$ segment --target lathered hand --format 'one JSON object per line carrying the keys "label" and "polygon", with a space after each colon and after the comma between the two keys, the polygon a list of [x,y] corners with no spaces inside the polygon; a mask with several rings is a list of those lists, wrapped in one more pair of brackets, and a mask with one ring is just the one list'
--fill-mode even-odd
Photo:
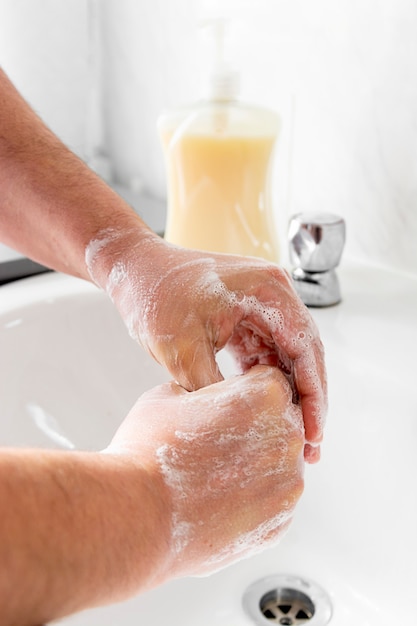
{"label": "lathered hand", "polygon": [[[304,431],[300,407],[293,404],[291,390],[283,374],[275,368],[257,365],[247,373],[189,393],[175,383],[160,386],[142,396],[123,423],[106,452],[120,454],[138,462],[147,471],[154,485],[152,490],[166,506],[165,521],[169,519],[166,561],[160,573],[162,579],[186,575],[206,574],[240,558],[256,552],[277,541],[286,529],[292,517],[294,507],[303,489],[303,459]],[[167,541],[162,532],[160,541]],[[134,487],[130,495],[134,499]]]}
{"label": "lathered hand", "polygon": [[119,310],[131,333],[160,363],[164,364],[178,383],[188,390],[195,390],[223,379],[214,355],[225,346],[232,351],[242,372],[256,364],[275,365],[284,371],[293,384],[302,408],[306,435],[305,458],[311,462],[318,460],[326,407],[326,377],[322,344],[317,330],[308,310],[298,297],[286,272],[275,265],[260,259],[202,252],[174,247],[149,232],[145,234],[132,230],[122,234],[108,230],[91,243],[87,251],[87,261],[92,277],[107,290]]}

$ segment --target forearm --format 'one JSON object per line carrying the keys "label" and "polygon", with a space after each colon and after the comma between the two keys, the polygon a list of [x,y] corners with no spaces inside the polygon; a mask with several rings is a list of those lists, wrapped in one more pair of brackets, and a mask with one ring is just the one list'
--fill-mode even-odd
{"label": "forearm", "polygon": [[0,599],[2,622],[11,626],[33,626],[86,607],[117,600],[161,582],[166,555],[169,529],[165,527],[166,514],[163,502],[155,494],[162,488],[154,489],[146,472],[123,457],[97,453],[6,450],[0,454]]}
{"label": "forearm", "polygon": [[58,139],[40,120],[15,89],[0,68],[0,240],[46,266],[87,279],[91,279],[85,260],[86,247],[105,229],[112,229],[115,233],[134,229],[149,234],[149,229],[135,212]]}

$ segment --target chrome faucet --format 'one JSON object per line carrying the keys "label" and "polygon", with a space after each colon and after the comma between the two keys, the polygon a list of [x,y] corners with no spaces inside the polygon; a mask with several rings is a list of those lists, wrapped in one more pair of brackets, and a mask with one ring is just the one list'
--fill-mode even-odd
{"label": "chrome faucet", "polygon": [[345,242],[345,221],[339,216],[328,213],[298,213],[291,218],[288,232],[290,260],[293,266],[292,275],[295,287],[301,298],[307,306],[324,307],[336,304],[341,301],[340,285],[335,269],[339,265]]}

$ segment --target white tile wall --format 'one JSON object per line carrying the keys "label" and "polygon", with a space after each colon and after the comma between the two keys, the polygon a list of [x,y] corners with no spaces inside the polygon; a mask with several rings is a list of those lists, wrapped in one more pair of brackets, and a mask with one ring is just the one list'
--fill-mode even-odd
{"label": "white tile wall", "polygon": [[[200,54],[195,25],[199,15],[225,13],[235,20],[229,43],[232,60],[243,69],[242,98],[252,102],[282,110],[285,125],[275,164],[275,204],[280,232],[284,235],[289,214],[301,210],[327,210],[343,214],[348,225],[347,255],[417,274],[417,8],[415,0],[179,0],[29,0],[0,0],[0,60],[56,132],[82,154],[103,153],[109,155],[116,180],[136,187],[143,185],[159,197],[165,194],[163,161],[155,129],[156,117],[162,109],[194,99],[199,95],[200,71],[206,48]],[[96,76],[101,66],[100,85],[91,76]],[[92,32],[100,39],[88,43]]]}

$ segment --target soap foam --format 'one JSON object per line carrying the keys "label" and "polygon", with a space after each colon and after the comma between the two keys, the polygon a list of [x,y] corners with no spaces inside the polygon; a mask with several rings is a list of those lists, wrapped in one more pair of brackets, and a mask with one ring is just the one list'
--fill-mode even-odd
{"label": "soap foam", "polygon": [[119,232],[112,228],[108,228],[100,231],[95,238],[90,241],[85,250],[85,262],[90,276],[95,283],[96,281],[95,272],[94,267],[100,252],[110,244],[117,240],[120,236]]}
{"label": "soap foam", "polygon": [[[263,477],[279,482],[281,477],[284,490],[297,477],[288,473],[289,439],[297,431],[302,439],[303,423],[300,409],[292,405],[287,396],[287,407],[277,420],[267,408],[254,417],[248,427],[226,419],[232,400],[251,402],[251,395],[262,393],[262,375],[268,375],[269,368],[265,368],[249,382],[248,376],[239,376],[220,384],[218,395],[207,394],[207,410],[213,412],[213,398],[216,405],[216,414],[211,421],[206,419],[204,429],[199,428],[197,409],[208,417],[204,407],[205,393],[185,394],[179,399],[183,404],[183,425],[189,423],[189,428],[176,429],[174,441],[157,448],[156,457],[163,477],[172,494],[172,548],[177,556],[201,536],[203,521],[192,516],[199,507],[198,502],[213,502],[213,511],[209,525],[212,536],[220,536],[226,520],[219,505],[237,485],[249,494],[253,493],[259,479],[263,455],[273,452],[276,462],[263,469]],[[281,511],[230,541],[218,551],[214,550],[200,569],[204,571],[208,568],[212,571],[223,564],[256,553],[280,538],[293,513],[294,506],[284,499]],[[208,446],[215,451],[210,458],[206,468],[201,462],[197,449]],[[298,478],[302,476],[302,460],[299,460]],[[224,408],[226,412],[223,420],[221,412]]]}
{"label": "soap foam", "polygon": [[285,534],[293,516],[294,508],[290,507],[270,519],[260,524],[252,530],[240,535],[222,550],[217,553],[212,554],[205,562],[205,566],[210,574],[230,563],[251,557],[275,545],[281,541]]}
{"label": "soap foam", "polygon": [[128,280],[128,276],[127,269],[125,265],[122,261],[117,261],[113,266],[109,274],[106,285],[106,290],[111,299],[113,300],[113,293],[116,289],[121,287],[124,282]]}

